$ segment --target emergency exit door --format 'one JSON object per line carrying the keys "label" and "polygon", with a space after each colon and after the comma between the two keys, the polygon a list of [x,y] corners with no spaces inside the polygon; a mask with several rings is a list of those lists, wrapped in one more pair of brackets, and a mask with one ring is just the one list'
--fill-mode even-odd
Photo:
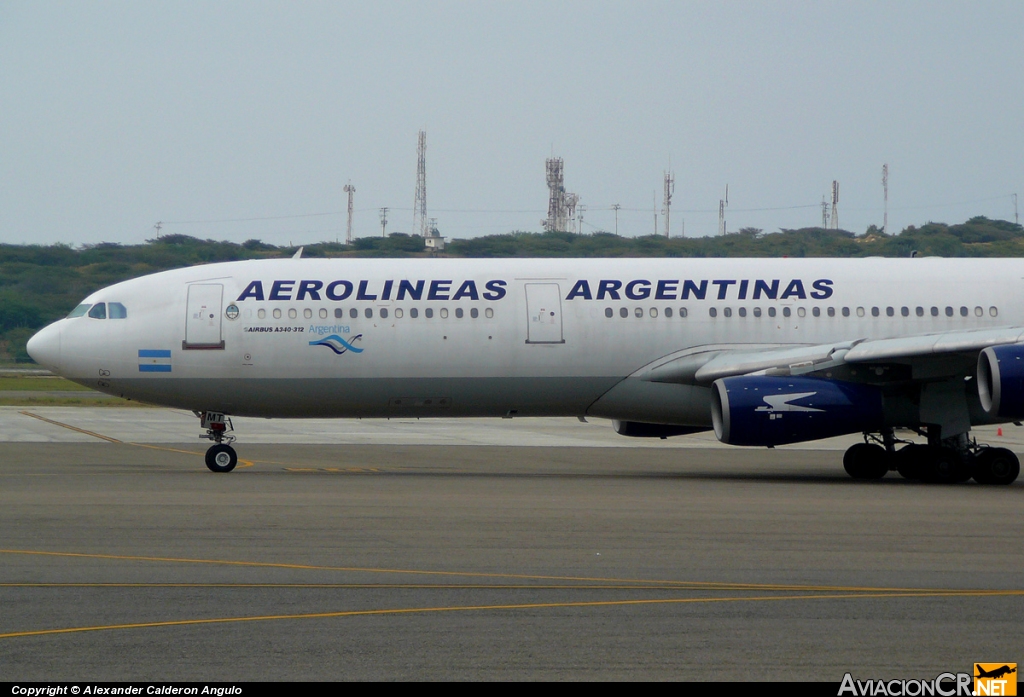
{"label": "emergency exit door", "polygon": [[562,322],[561,297],[559,285],[555,283],[525,283],[528,318],[527,337],[526,344],[559,344],[564,343]]}
{"label": "emergency exit door", "polygon": [[191,284],[188,291],[185,338],[182,344],[182,349],[225,349],[225,344],[221,333],[223,285],[219,284]]}

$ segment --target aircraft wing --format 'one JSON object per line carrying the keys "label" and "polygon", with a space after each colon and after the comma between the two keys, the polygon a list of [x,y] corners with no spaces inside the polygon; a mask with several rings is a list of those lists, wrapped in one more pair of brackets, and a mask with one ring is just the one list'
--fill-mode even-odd
{"label": "aircraft wing", "polygon": [[1007,327],[995,329],[968,330],[875,340],[863,339],[828,344],[780,347],[776,345],[746,346],[710,346],[681,355],[668,356],[638,371],[633,376],[652,382],[709,384],[720,378],[742,375],[805,375],[852,364],[897,363],[907,365],[956,354],[975,354],[986,347],[1024,342],[1024,327]]}

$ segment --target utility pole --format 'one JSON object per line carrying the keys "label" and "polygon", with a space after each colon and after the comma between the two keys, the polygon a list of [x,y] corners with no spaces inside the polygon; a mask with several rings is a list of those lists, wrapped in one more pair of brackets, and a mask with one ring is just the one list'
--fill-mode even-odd
{"label": "utility pole", "polygon": [[380,210],[380,217],[382,229],[382,237],[386,237],[387,216],[389,209],[388,207],[381,207]]}
{"label": "utility pole", "polygon": [[658,232],[658,215],[656,207],[656,192],[652,190],[652,208],[653,218],[654,222],[653,235],[657,236]]}
{"label": "utility pole", "polygon": [[615,214],[615,235],[618,236],[618,212],[621,207],[621,205],[617,203],[612,205],[612,209],[614,210]]}
{"label": "utility pole", "polygon": [[1015,224],[1019,225],[1018,206],[1017,198],[1017,194],[1015,192],[1013,195],[1014,208],[1015,218]]}
{"label": "utility pole", "polygon": [[726,233],[725,209],[728,205],[728,183],[725,190],[725,198],[720,200],[719,213],[719,230],[718,234],[724,236]]}
{"label": "utility pole", "polygon": [[[157,239],[159,239],[162,227],[162,223],[163,222],[159,221],[153,226],[156,231],[156,235]],[[1016,205],[1016,195],[1014,195],[1015,197],[1015,207]]]}
{"label": "utility pole", "polygon": [[584,214],[586,210],[586,206],[582,204],[578,205],[577,222],[577,234],[583,235],[583,229],[582,227],[584,218]]}
{"label": "utility pole", "polygon": [[822,214],[822,218],[821,229],[828,229],[828,220],[827,205],[825,196],[823,194],[821,204]]}
{"label": "utility pole", "polygon": [[883,233],[888,234],[888,165],[883,163],[882,174],[883,193],[884,201],[883,230]]}
{"label": "utility pole", "polygon": [[350,182],[343,189],[347,194],[348,198],[347,207],[347,226],[346,243],[351,245],[352,239],[353,205],[353,195],[356,189]]}
{"label": "utility pole", "polygon": [[664,228],[666,238],[670,237],[670,209],[672,196],[674,192],[674,173],[669,171],[664,171],[664,191],[663,195],[664,209]]}

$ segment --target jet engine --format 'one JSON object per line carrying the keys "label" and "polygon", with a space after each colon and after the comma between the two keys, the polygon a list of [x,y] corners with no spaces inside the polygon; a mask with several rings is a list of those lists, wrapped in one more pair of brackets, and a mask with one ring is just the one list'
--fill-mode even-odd
{"label": "jet engine", "polygon": [[721,378],[712,385],[712,416],[715,433],[720,441],[731,445],[771,446],[819,439],[863,431],[877,430],[883,426],[882,398],[880,389],[869,385],[812,378],[751,376]]}
{"label": "jet engine", "polygon": [[986,414],[992,418],[1019,419],[1024,418],[1024,344],[1015,344],[985,348],[979,355],[977,371],[980,402]]}

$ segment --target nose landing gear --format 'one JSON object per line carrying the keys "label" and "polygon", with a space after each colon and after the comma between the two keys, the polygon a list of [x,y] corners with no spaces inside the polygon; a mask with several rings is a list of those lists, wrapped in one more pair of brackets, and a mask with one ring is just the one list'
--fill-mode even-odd
{"label": "nose landing gear", "polygon": [[232,471],[237,464],[237,453],[230,444],[235,441],[235,437],[229,433],[233,428],[231,420],[222,413],[212,412],[195,412],[201,420],[201,427],[206,429],[206,434],[199,436],[215,442],[207,451],[205,458],[207,467],[213,472],[224,473]]}

